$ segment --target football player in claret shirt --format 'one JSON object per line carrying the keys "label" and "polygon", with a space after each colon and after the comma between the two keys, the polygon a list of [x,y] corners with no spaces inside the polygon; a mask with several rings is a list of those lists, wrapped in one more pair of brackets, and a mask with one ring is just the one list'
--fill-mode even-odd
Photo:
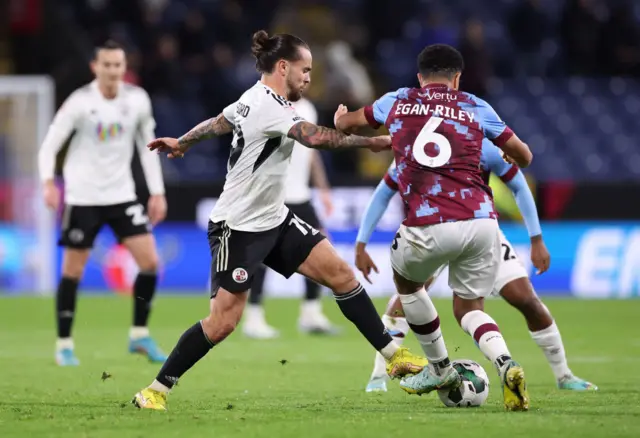
{"label": "football player in claret shirt", "polygon": [[336,128],[348,132],[366,125],[377,127],[384,124],[392,135],[392,145],[398,172],[398,190],[405,206],[405,218],[397,233],[392,246],[391,259],[395,281],[407,322],[422,346],[429,363],[419,374],[405,378],[399,385],[407,392],[421,394],[461,384],[460,377],[451,364],[441,330],[437,311],[423,285],[444,264],[449,264],[449,284],[453,291],[454,315],[465,332],[472,336],[480,349],[495,366],[503,383],[505,408],[509,410],[527,410],[529,406],[524,370],[512,357],[497,324],[484,310],[484,298],[492,292],[497,276],[501,252],[500,235],[491,190],[484,181],[481,167],[482,141],[486,137],[505,152],[508,157],[522,167],[528,166],[533,158],[530,150],[498,116],[488,103],[458,89],[464,61],[458,50],[446,45],[433,45],[425,48],[418,57],[418,72],[419,88],[404,88],[385,94],[373,104],[350,114],[340,107],[335,118]]}
{"label": "football player in claret shirt", "polygon": [[[521,312],[527,324],[531,337],[541,350],[550,366],[559,389],[578,391],[598,390],[595,385],[574,375],[569,367],[561,334],[550,311],[537,296],[529,279],[528,272],[508,239],[501,233],[501,255],[498,273],[491,296],[500,296],[511,305]],[[531,242],[531,260],[537,275],[546,272],[550,265],[550,256],[545,244],[533,195],[521,170],[515,165],[504,161],[500,149],[484,138],[482,147],[481,164],[484,180],[488,184],[491,173],[499,177],[510,189],[522,214]],[[363,216],[356,241],[356,266],[368,281],[372,270],[377,271],[377,267],[366,250],[366,246],[372,233],[391,200],[398,191],[398,173],[394,161],[376,188]],[[401,345],[410,328],[402,310],[402,305],[397,295],[393,295],[382,318],[385,325],[396,341]],[[367,392],[387,391],[386,363],[385,359],[376,355],[373,371],[366,387]],[[427,291],[439,273],[437,273],[424,284]]]}

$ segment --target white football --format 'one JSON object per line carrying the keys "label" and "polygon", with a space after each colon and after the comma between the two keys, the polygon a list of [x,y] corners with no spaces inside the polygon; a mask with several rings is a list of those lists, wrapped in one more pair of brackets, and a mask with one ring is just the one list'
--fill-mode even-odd
{"label": "white football", "polygon": [[486,401],[489,393],[489,380],[487,374],[481,365],[474,361],[470,360],[455,360],[451,364],[461,376],[462,382],[458,388],[439,390],[438,395],[441,401],[448,407],[475,407],[483,405]]}

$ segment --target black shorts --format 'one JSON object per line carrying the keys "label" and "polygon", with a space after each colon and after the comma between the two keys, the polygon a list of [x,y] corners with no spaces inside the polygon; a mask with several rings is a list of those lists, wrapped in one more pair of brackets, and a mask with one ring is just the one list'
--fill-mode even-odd
{"label": "black shorts", "polygon": [[215,297],[220,287],[232,293],[237,293],[249,290],[255,272],[263,264],[287,278],[294,274],[313,249],[325,236],[316,229],[300,219],[290,211],[283,223],[274,229],[258,232],[250,232],[233,230],[227,227],[225,222],[209,222],[208,231],[208,237],[212,257],[211,274],[211,298]]}
{"label": "black shorts", "polygon": [[304,221],[308,224],[317,229],[322,228],[321,224],[317,216],[315,209],[309,200],[307,202],[296,204],[286,204],[291,211],[295,215]]}
{"label": "black shorts", "polygon": [[104,206],[80,206],[66,205],[63,213],[61,234],[58,244],[62,246],[71,248],[82,249],[92,248],[95,239],[102,226],[108,225],[120,241],[133,236],[150,233],[150,224],[144,206],[137,201],[126,202],[126,203]]}

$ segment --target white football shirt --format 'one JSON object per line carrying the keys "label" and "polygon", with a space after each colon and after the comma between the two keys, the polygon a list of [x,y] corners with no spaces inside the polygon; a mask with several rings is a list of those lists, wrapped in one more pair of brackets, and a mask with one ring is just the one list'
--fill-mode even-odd
{"label": "white football shirt", "polygon": [[253,232],[269,230],[278,227],[287,216],[288,210],[284,203],[285,195],[285,182],[293,148],[295,141],[287,137],[289,130],[297,123],[303,120],[297,113],[290,102],[279,95],[269,87],[258,81],[254,86],[246,91],[237,102],[230,105],[223,110],[224,117],[234,125],[234,133],[224,188],[209,218],[214,222],[225,221],[229,229]]}
{"label": "white football shirt", "polygon": [[[292,154],[290,167],[285,184],[286,188],[285,202],[288,204],[302,204],[311,200],[311,190],[309,184],[311,166],[313,150],[295,141],[295,143]],[[299,116],[312,123],[317,124],[317,112],[313,104],[308,100],[304,98],[300,100],[292,103]]]}
{"label": "white football shirt", "polygon": [[86,206],[113,205],[136,200],[135,185],[131,169],[134,144],[137,144],[143,169],[149,190],[152,195],[165,194],[161,166],[157,153],[149,151],[145,145],[154,138],[155,123],[148,94],[140,87],[122,83],[114,100],[105,98],[94,81],[78,89],[69,96],[56,114],[39,152],[39,172],[42,181],[53,179],[56,155],[68,138],[73,134],[63,168],[65,187],[65,203],[69,205]]}

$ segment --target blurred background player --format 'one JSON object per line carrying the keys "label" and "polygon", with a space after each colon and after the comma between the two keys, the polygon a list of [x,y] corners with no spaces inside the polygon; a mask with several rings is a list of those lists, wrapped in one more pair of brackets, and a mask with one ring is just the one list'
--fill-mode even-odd
{"label": "blurred background player", "polygon": [[440,326],[438,313],[423,285],[444,263],[449,263],[449,284],[454,293],[453,304],[454,314],[462,329],[472,336],[480,349],[497,369],[503,386],[505,408],[512,411],[529,410],[529,401],[523,369],[512,357],[496,323],[484,310],[484,298],[491,293],[497,276],[500,256],[500,235],[491,191],[484,181],[480,166],[483,138],[487,137],[523,168],[528,166],[533,158],[530,150],[500,118],[489,104],[473,95],[458,91],[464,64],[462,55],[450,45],[437,44],[428,46],[419,54],[417,63],[420,88],[404,88],[385,94],[372,105],[351,113],[340,107],[335,117],[337,129],[349,132],[368,125],[376,128],[384,124],[389,130],[398,171],[398,186],[405,205],[406,217],[399,229],[392,245],[391,258],[395,282],[408,324],[421,344],[430,364],[419,373],[401,380],[400,386],[408,393],[421,394],[461,384],[460,377],[451,364]]}
{"label": "blurred background player", "polygon": [[[95,238],[102,227],[107,224],[133,257],[140,270],[133,286],[133,320],[129,335],[129,352],[146,355],[150,361],[163,362],[166,358],[150,336],[147,324],[157,281],[158,256],[151,228],[165,218],[167,208],[161,166],[157,155],[147,150],[145,145],[154,138],[155,123],[149,97],[142,88],[123,83],[126,66],[125,52],[117,43],[110,41],[96,49],[91,67],[96,79],[72,93],[58,111],[46,135],[39,154],[39,169],[44,188],[44,202],[56,212],[61,202],[61,194],[54,181],[56,154],[71,137],[63,169],[64,185],[64,207],[59,244],[64,247],[61,276],[56,296],[56,309],[57,323],[56,361],[60,366],[78,365],[71,333],[75,313],[77,292]],[[140,159],[150,194],[147,211],[137,200],[131,166],[135,142],[138,147]]]}
{"label": "blurred background player", "polygon": [[[286,193],[285,202],[288,208],[298,217],[313,227],[328,235],[322,228],[314,207],[311,201],[312,195],[309,182],[318,189],[319,197],[324,209],[325,217],[330,216],[333,209],[330,188],[320,151],[306,147],[296,142],[291,157],[291,162],[285,184]],[[249,297],[249,303],[244,315],[243,332],[248,337],[259,339],[267,339],[279,336],[279,331],[267,323],[262,303],[266,270],[263,265],[255,274]],[[300,309],[298,324],[299,330],[306,333],[327,334],[334,334],[338,332],[323,312],[321,301],[321,285],[305,277],[305,294]],[[291,104],[300,116],[311,123],[317,123],[318,119],[317,112],[313,103],[305,98]]]}
{"label": "blurred background player", "polygon": [[[561,389],[581,391],[598,389],[595,385],[573,375],[568,365],[563,342],[558,328],[549,310],[537,296],[529,279],[527,271],[506,237],[501,233],[502,256],[492,295],[502,296],[508,303],[520,311],[524,317],[533,340],[543,352],[554,374],[557,386]],[[511,191],[522,214],[531,242],[531,261],[537,270],[536,274],[543,274],[550,267],[550,256],[544,243],[535,201],[524,175],[517,166],[504,161],[501,151],[486,138],[482,147],[481,164],[486,185],[492,172],[499,177]],[[366,250],[366,245],[389,203],[398,190],[398,177],[396,165],[392,163],[383,179],[378,185],[363,217],[359,229],[356,246],[356,266],[368,281],[372,270],[377,271],[377,267]],[[391,299],[382,319],[385,325],[396,341],[401,344],[410,329],[403,312],[401,303],[397,295]],[[366,392],[386,391],[387,374],[385,359],[376,355],[373,371],[366,388]],[[424,283],[427,290],[439,273]]]}

